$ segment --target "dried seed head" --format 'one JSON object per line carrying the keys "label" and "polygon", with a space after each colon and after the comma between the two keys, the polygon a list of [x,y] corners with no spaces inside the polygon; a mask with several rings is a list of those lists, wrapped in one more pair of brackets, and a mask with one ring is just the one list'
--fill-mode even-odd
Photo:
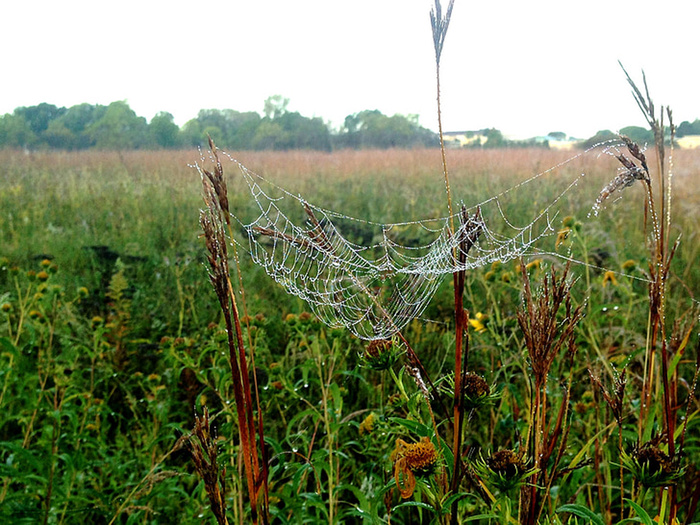
{"label": "dried seed head", "polygon": [[401,495],[405,499],[411,497],[415,488],[416,482],[415,475],[428,475],[433,473],[437,465],[438,455],[435,447],[428,437],[423,437],[420,442],[416,443],[410,444],[401,439],[396,439],[396,446],[391,455],[391,459],[394,463],[394,475],[396,483]]}
{"label": "dried seed head", "polygon": [[472,398],[476,398],[485,396],[489,394],[490,388],[485,379],[474,373],[467,373],[464,378],[463,390],[465,397]]}
{"label": "dried seed head", "polygon": [[395,464],[400,460],[404,460],[405,468],[409,469],[415,474],[424,474],[431,473],[437,464],[438,456],[435,446],[428,437],[423,437],[419,442],[410,444],[401,439],[396,439],[396,446],[391,456]]}
{"label": "dried seed head", "polygon": [[494,472],[507,478],[512,479],[524,470],[524,465],[520,456],[511,450],[500,450],[494,454],[486,461],[488,465]]}

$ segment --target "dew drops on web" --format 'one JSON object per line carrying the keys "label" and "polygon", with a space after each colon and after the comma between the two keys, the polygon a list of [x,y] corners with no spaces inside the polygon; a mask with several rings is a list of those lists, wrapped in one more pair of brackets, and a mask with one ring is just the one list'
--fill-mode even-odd
{"label": "dew drops on web", "polygon": [[[601,190],[583,182],[586,173],[566,168],[568,164],[584,155],[602,156],[620,144],[603,142],[478,203],[466,205],[452,216],[394,223],[376,223],[317,206],[256,174],[228,155],[223,156],[239,168],[257,216],[251,220],[232,215],[245,235],[248,245],[243,247],[252,260],[289,293],[306,301],[316,317],[330,327],[346,329],[361,339],[387,339],[423,313],[436,292],[445,275],[482,268],[498,261],[502,263],[526,257],[544,257],[588,265],[559,246],[562,219],[567,216],[567,199],[590,198],[592,202],[588,219],[598,217],[608,196],[629,185],[629,177],[618,175]],[[530,213],[526,215],[516,203],[525,191],[533,195]],[[554,193],[538,205],[539,194],[556,187]]]}

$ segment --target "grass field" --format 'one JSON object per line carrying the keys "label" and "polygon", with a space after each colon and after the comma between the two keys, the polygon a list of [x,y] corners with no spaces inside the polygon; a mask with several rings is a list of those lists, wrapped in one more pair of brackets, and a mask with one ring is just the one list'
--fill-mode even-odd
{"label": "grass field", "polygon": [[[662,335],[650,336],[649,276],[653,258],[641,182],[619,192],[593,217],[590,204],[617,173],[619,162],[608,154],[523,149],[447,151],[452,194],[470,207],[543,172],[542,177],[507,194],[508,217],[525,224],[582,173],[586,175],[556,202],[555,232],[547,249],[589,264],[572,264],[559,304],[541,286],[554,290],[566,264],[555,256],[516,260],[474,269],[465,275],[465,308],[470,311],[468,368],[478,389],[469,393],[459,460],[455,462],[451,421],[455,354],[454,285],[447,275],[428,309],[402,332],[442,396],[426,400],[403,355],[391,356],[388,368],[371,361],[383,352],[341,330],[324,327],[301,300],[289,295],[246,256],[247,243],[236,230],[245,298],[240,304],[246,347],[254,351],[260,410],[254,421],[263,421],[269,469],[269,509],[273,523],[447,523],[450,515],[485,523],[517,523],[519,509],[534,508],[540,523],[616,523],[630,517],[664,519],[674,497],[680,522],[700,521],[700,430],[694,378],[698,348],[700,150],[674,151],[670,243],[681,237],[668,274]],[[202,182],[192,164],[200,160],[197,152],[132,152],[30,153],[0,151],[0,479],[0,523],[215,523],[208,494],[217,486],[231,523],[250,521],[250,499],[243,465],[223,318],[208,276],[207,253],[199,224]],[[448,214],[439,150],[241,153],[236,157],[252,171],[323,208],[376,222],[404,222]],[[218,471],[206,484],[197,474],[187,439],[206,405],[211,416]],[[567,343],[554,353],[541,378],[527,332],[549,315],[552,337]],[[231,211],[245,221],[254,218],[253,201],[233,165],[225,162]],[[663,435],[672,418],[675,436]],[[396,340],[391,353],[407,350]]]}

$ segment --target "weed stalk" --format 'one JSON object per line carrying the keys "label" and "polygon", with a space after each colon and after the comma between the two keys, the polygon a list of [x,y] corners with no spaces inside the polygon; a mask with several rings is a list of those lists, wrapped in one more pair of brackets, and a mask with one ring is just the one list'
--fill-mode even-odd
{"label": "weed stalk", "polygon": [[[263,414],[258,410],[258,424],[256,428],[253,411],[254,406],[240,316],[234,290],[230,280],[228,261],[228,243],[224,226],[229,220],[228,196],[223,174],[223,169],[214,143],[210,138],[209,143],[214,165],[214,172],[201,168],[204,201],[208,209],[200,213],[200,222],[209,252],[210,278],[220,304],[226,326],[229,355],[240,438],[253,523],[258,523],[260,519],[267,524],[267,469],[263,452],[263,468],[261,473],[256,436],[263,444],[262,423]],[[259,497],[262,489],[264,499],[262,508],[258,509]]]}

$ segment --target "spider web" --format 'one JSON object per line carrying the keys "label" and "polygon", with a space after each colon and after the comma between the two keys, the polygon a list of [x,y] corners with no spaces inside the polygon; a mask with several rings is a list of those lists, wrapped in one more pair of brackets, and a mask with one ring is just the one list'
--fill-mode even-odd
{"label": "spider web", "polygon": [[[315,315],[328,326],[347,329],[357,337],[368,340],[389,338],[424,312],[446,274],[480,268],[497,261],[503,262],[530,257],[545,257],[562,259],[601,270],[608,269],[573,258],[572,253],[548,250],[546,241],[562,233],[555,225],[564,205],[562,199],[577,188],[573,197],[579,201],[592,200],[591,215],[597,217],[604,202],[631,184],[624,169],[598,193],[587,195],[583,190],[593,185],[578,185],[586,173],[564,173],[563,167],[582,156],[595,151],[620,158],[620,141],[612,140],[601,143],[519,183],[470,208],[463,205],[457,214],[431,219],[392,223],[381,223],[356,218],[319,207],[252,172],[225,152],[219,152],[239,168],[251,199],[246,201],[256,218],[246,223],[232,213],[248,240],[247,250],[255,264],[260,266],[289,293],[305,300]],[[511,207],[519,194],[528,196],[537,211]],[[522,226],[512,217],[531,217]]]}
{"label": "spider web", "polygon": [[496,261],[505,262],[523,257],[547,255],[567,259],[566,255],[543,249],[540,241],[559,233],[554,224],[560,212],[556,206],[565,194],[577,186],[584,174],[568,175],[561,190],[526,223],[520,226],[505,213],[508,197],[589,151],[588,150],[526,180],[471,208],[464,206],[455,215],[432,219],[395,223],[379,223],[355,218],[319,207],[266,180],[224,153],[239,168],[250,194],[257,217],[249,223],[232,216],[240,223],[248,241],[248,251],[254,263],[260,266],[289,293],[304,300],[318,318],[330,327],[343,327],[358,337],[367,340],[389,338],[425,310],[445,275],[486,266]]}

